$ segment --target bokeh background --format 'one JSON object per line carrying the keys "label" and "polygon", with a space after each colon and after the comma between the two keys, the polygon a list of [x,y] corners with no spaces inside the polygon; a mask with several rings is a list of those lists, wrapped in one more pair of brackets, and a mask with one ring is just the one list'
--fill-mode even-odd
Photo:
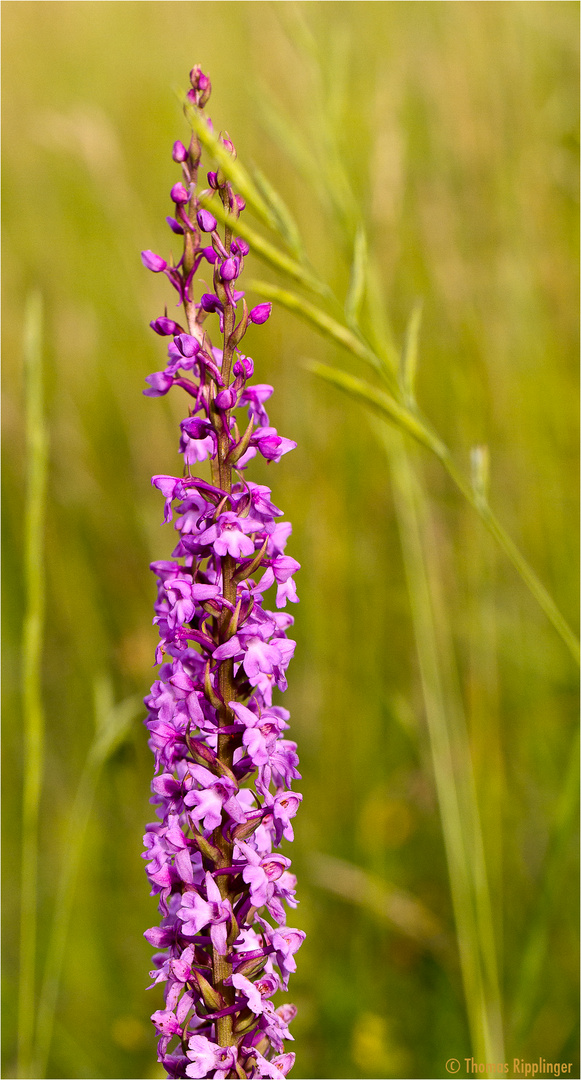
{"label": "bokeh background", "polygon": [[[180,402],[141,397],[145,375],[164,366],[164,343],[146,325],[173,299],[168,285],[141,268],[141,248],[168,253],[169,188],[178,176],[170,145],[188,134],[175,93],[196,61],[213,77],[212,117],[234,139],[241,161],[259,166],[291,206],[318,271],[344,296],[350,265],[317,177],[330,123],[376,253],[378,293],[398,345],[415,299],[424,299],[417,397],[466,472],[474,443],[491,449],[491,503],[570,621],[576,619],[577,437],[578,3],[278,2],[8,2],[3,3],[4,411],[4,1077],[15,1077],[22,751],[23,522],[26,503],[22,363],[24,305],[31,290],[40,289],[45,306],[44,354],[50,451],[46,546],[47,609],[42,681],[47,731],[41,807],[38,972],[39,981],[65,856],[69,818],[94,732],[94,684],[108,680],[116,702],[145,695],[152,677],[154,581],[147,564],[166,555],[172,543],[150,475],[175,471]],[[281,309],[249,343],[260,381],[274,384],[273,422],[300,446],[277,467],[256,472],[295,526],[289,551],[301,561],[296,653],[286,700],[301,753],[304,799],[292,852],[300,882],[296,924],[308,932],[293,985],[298,1078],[440,1077],[447,1059],[471,1054],[447,873],[404,570],[386,457],[363,409],[304,370],[305,357],[349,367],[349,358]],[[577,1076],[577,845],[569,809],[578,684],[570,654],[429,452],[418,451],[413,458],[429,494],[429,540],[469,731],[493,902],[507,1037],[507,1057],[572,1061]],[[83,843],[47,1077],[157,1077],[149,1013],[162,1004],[158,991],[145,992],[151,951],[141,934],[157,919],[140,858],[152,762],[138,711],[128,733],[103,766]],[[277,137],[273,112],[291,125],[312,156]],[[413,934],[414,919],[425,919],[434,932]],[[277,278],[249,259],[250,272]]]}

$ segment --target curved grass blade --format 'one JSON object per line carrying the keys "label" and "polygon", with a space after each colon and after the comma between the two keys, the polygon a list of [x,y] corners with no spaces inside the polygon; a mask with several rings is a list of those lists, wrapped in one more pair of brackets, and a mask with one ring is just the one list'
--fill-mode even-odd
{"label": "curved grass blade", "polygon": [[285,115],[273,104],[270,90],[264,84],[256,89],[253,96],[257,107],[261,114],[262,120],[270,136],[278,145],[321,202],[326,201],[326,190],[322,179],[320,167],[298,130],[293,126]]}
{"label": "curved grass blade", "polygon": [[306,262],[305,248],[297,225],[283,199],[258,167],[253,166],[253,174],[256,185],[274,215],[277,230],[289,250],[300,263]]}
{"label": "curved grass blade", "polygon": [[404,400],[409,406],[415,402],[415,386],[418,358],[418,346],[423,304],[419,300],[413,307],[408,324],[401,356],[400,367],[400,383]]}
{"label": "curved grass blade", "polygon": [[24,570],[26,601],[22,646],[23,680],[24,766],[22,829],[20,963],[18,1003],[18,1075],[23,1078],[32,1075],[30,1053],[33,1038],[37,928],[38,822],[43,766],[44,736],[44,717],[41,686],[41,672],[45,603],[44,568],[44,546],[48,445],[44,406],[42,357],[43,304],[39,292],[28,298],[24,322],[24,367],[26,422],[26,497]]}
{"label": "curved grass blade", "polygon": [[361,379],[322,363],[309,361],[305,365],[308,370],[341,389],[375,412],[395,425],[441,457],[447,449],[434,433],[406,408],[398,403],[394,398]]}
{"label": "curved grass blade", "polygon": [[503,550],[535,599],[566,645],[576,662],[580,663],[580,652],[579,641],[547,590],[492,511],[482,491],[475,492],[455,466],[449,449],[419,418],[387,394],[360,379],[321,363],[311,362],[305,365],[315,374],[346,392],[433,451],[440,460],[460,492],[477,512],[486,526]]}
{"label": "curved grass blade", "polygon": [[[250,288],[266,299],[278,302],[288,310],[300,316],[316,328],[327,337],[342,346],[385,376],[385,370],[381,362],[368,346],[351,330],[326,313],[297,294],[262,281],[251,281]],[[330,367],[328,371],[335,371]]]}

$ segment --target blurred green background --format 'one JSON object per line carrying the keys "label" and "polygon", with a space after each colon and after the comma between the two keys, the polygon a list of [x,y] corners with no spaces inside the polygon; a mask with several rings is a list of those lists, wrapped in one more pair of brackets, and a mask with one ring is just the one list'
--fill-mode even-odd
{"label": "blurred green background", "polygon": [[[46,532],[46,632],[42,678],[46,731],[40,836],[38,976],[39,982],[67,844],[67,823],[94,731],[94,680],[110,679],[116,702],[148,691],[156,635],[151,623],[154,582],[147,565],[173,546],[150,475],[175,472],[181,401],[143,398],[144,375],[163,367],[165,347],[146,325],[174,300],[169,285],[141,268],[140,249],[178,253],[164,222],[178,171],[170,156],[172,142],[188,134],[174,90],[186,88],[189,68],[198,61],[214,81],[210,116],[232,136],[242,162],[258,164],[291,206],[318,271],[344,296],[350,264],[320,185],[274,137],[273,108],[301,134],[317,162],[329,151],[324,121],[333,128],[377,258],[378,290],[399,345],[414,300],[424,301],[417,397],[466,472],[471,445],[487,443],[491,457],[491,502],[569,620],[575,620],[577,588],[578,4],[569,2],[465,3],[20,2],[3,2],[4,416],[4,1077],[15,1077],[22,776],[23,523],[26,504],[22,356],[24,305],[30,290],[41,290],[45,309],[44,354],[50,451]],[[246,339],[260,381],[275,385],[271,420],[300,446],[277,467],[254,470],[295,526],[289,552],[301,561],[296,654],[285,699],[301,754],[304,798],[292,853],[300,883],[296,924],[308,932],[294,979],[296,1078],[441,1077],[446,1059],[472,1054],[406,581],[386,457],[362,408],[304,371],[304,357],[349,367],[347,357],[279,309]],[[466,711],[493,903],[509,1061],[513,1056],[577,1062],[577,840],[570,796],[578,693],[575,668],[562,642],[433,458],[417,449],[412,458],[429,496],[429,543],[458,693]],[[138,713],[127,737],[105,763],[84,840],[46,1077],[158,1077],[149,1013],[161,1005],[161,994],[145,991],[151,951],[141,934],[157,920],[140,857],[152,762]],[[303,19],[316,48],[301,47]],[[249,277],[266,271],[249,258]]]}

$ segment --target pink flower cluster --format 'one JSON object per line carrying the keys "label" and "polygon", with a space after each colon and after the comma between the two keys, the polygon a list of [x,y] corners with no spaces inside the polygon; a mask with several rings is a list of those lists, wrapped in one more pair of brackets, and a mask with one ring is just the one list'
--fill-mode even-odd
{"label": "pink flower cluster", "polygon": [[[239,347],[249,325],[263,323],[270,315],[269,303],[249,310],[237,283],[249,248],[228,222],[221,237],[215,216],[200,206],[197,179],[202,150],[194,135],[188,149],[176,142],[172,157],[182,165],[183,180],[171,189],[176,217],[167,218],[173,233],[184,237],[183,256],[175,266],[149,250],[141,255],[148,270],[166,273],[184,308],[186,327],[165,315],[151,323],[157,333],[171,338],[166,368],[149,376],[146,394],[157,398],[177,384],[189,395],[190,411],[179,427],[183,475],[155,475],[152,480],[165,499],[165,522],[173,520],[179,538],[171,559],[151,564],[159,585],[154,618],[161,637],[156,656],[161,669],[147,699],[149,742],[156,759],[152,793],[159,819],[147,827],[144,855],[153,893],[158,895],[162,924],[145,932],[155,949],[153,983],[165,985],[165,1007],[151,1016],[159,1036],[158,1057],[171,1077],[286,1077],[295,1058],[283,1049],[296,1008],[290,1004],[274,1005],[273,994],[287,986],[304,933],[288,926],[285,905],[296,908],[295,883],[288,857],[277,851],[283,839],[293,840],[292,822],[302,798],[291,786],[300,777],[295,743],[286,738],[289,712],[273,701],[273,691],[286,689],[286,670],[296,645],[286,634],[293,621],[285,606],[298,601],[293,576],[300,565],[284,551],[292,528],[272,501],[270,489],[245,478],[246,466],[258,453],[272,463],[296,446],[271,427],[265,406],[273,387],[250,383],[254,363]],[[245,205],[220,171],[208,174],[208,184],[234,223]],[[190,101],[201,111],[210,94],[209,80],[197,66],[191,73]],[[195,298],[195,273],[201,264],[212,270],[214,291]],[[212,346],[205,320],[218,316],[220,347]],[[210,480],[197,476],[192,470],[209,461]],[[265,606],[265,593],[276,588],[274,612]],[[247,410],[247,425],[241,434],[237,410]]]}

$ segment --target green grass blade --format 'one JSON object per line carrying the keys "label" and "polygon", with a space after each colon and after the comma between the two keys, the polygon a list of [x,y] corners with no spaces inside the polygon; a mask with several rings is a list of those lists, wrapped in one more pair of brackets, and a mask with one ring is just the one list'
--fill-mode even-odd
{"label": "green grass blade", "polygon": [[383,366],[379,360],[366,344],[351,330],[344,326],[335,319],[299,295],[262,281],[251,281],[249,287],[266,299],[279,303],[288,310],[298,315],[315,327],[325,336],[343,347],[378,371],[384,374]]}
{"label": "green grass blade", "polygon": [[353,256],[349,287],[345,303],[345,314],[347,322],[351,325],[357,326],[365,294],[368,266],[367,241],[364,226],[360,225],[357,230],[353,248]]}
{"label": "green grass blade", "polygon": [[45,518],[48,453],[48,440],[45,420],[42,357],[43,307],[40,293],[29,296],[24,320],[24,369],[26,412],[26,466],[27,470],[24,567],[26,604],[23,633],[22,679],[23,683],[24,767],[22,825],[20,962],[18,1006],[18,1076],[30,1077],[30,1055],[34,1026],[37,929],[38,826],[44,750],[44,719],[41,684],[41,671],[45,602],[44,568]]}
{"label": "green grass blade", "polygon": [[347,373],[318,362],[307,362],[306,366],[312,373],[341,389],[383,418],[388,420],[414,439],[430,449],[439,456],[445,451],[445,447],[435,435],[416,416],[385,392],[358,378]]}
{"label": "green grass blade", "polygon": [[491,509],[485,497],[485,492],[481,485],[477,492],[466,482],[452,460],[450,452],[446,449],[444,454],[440,456],[443,464],[456,486],[478,513],[488,530],[500,546],[535,599],[566,645],[578,665],[581,661],[579,640],[569,625],[546,588]]}
{"label": "green grass blade", "polygon": [[576,662],[580,662],[579,641],[547,590],[488,505],[481,490],[476,493],[464,479],[454,464],[450,452],[443,442],[428,427],[423,421],[383,391],[377,389],[370,384],[345,372],[317,362],[309,362],[306,366],[315,374],[339,388],[394,424],[435,453],[462,494],[473,507],[512,563],[517,572],[566,645]]}
{"label": "green grass blade", "polygon": [[254,165],[253,174],[256,185],[271,210],[275,220],[278,233],[293,256],[300,262],[304,262],[306,257],[304,245],[297,225],[284,201],[261,170]]}
{"label": "green grass blade", "polygon": [[577,731],[569,757],[569,761],[558,803],[541,878],[542,883],[539,898],[531,921],[520,969],[512,1009],[512,1030],[515,1046],[521,1045],[528,1034],[543,987],[543,969],[548,953],[551,922],[558,910],[558,896],[563,884],[564,861],[567,855],[571,837],[578,821],[579,789],[579,731]]}
{"label": "green grass blade", "polygon": [[449,874],[466,1005],[474,1053],[480,1060],[495,1061],[504,1059],[500,997],[494,933],[487,874],[473,774],[462,704],[453,673],[453,652],[447,628],[448,621],[435,598],[443,593],[437,582],[438,569],[430,552],[427,523],[427,501],[410,463],[399,434],[384,428],[383,441],[389,457],[395,506],[407,580],[433,764]]}
{"label": "green grass blade", "polygon": [[293,126],[289,120],[272,102],[271,94],[266,84],[258,85],[253,95],[263,123],[271,139],[276,142],[287,158],[323,204],[325,200],[325,186],[322,179],[320,166],[312,153],[311,147],[306,144],[300,132]]}
{"label": "green grass blade", "polygon": [[401,356],[400,371],[400,383],[404,399],[407,404],[412,404],[415,400],[415,387],[418,358],[418,345],[423,306],[421,300],[414,305],[408,324]]}
{"label": "green grass blade", "polygon": [[401,933],[430,948],[439,956],[451,948],[439,919],[425,904],[409,893],[367,873],[361,868],[341,859],[321,853],[313,853],[310,859],[311,878],[317,886],[373,911],[380,918],[385,920]]}
{"label": "green grass blade", "polygon": [[95,684],[95,710],[96,732],[86,760],[70,815],[64,848],[65,858],[59,882],[44,969],[42,986],[39,1000],[33,1062],[35,1068],[34,1077],[41,1078],[45,1076],[54,1027],[60,982],[65,958],[67,937],[74,900],[77,877],[85,845],[85,837],[98,783],[103,765],[127,737],[134,719],[143,705],[137,697],[128,698],[115,707],[109,680],[101,680]]}

